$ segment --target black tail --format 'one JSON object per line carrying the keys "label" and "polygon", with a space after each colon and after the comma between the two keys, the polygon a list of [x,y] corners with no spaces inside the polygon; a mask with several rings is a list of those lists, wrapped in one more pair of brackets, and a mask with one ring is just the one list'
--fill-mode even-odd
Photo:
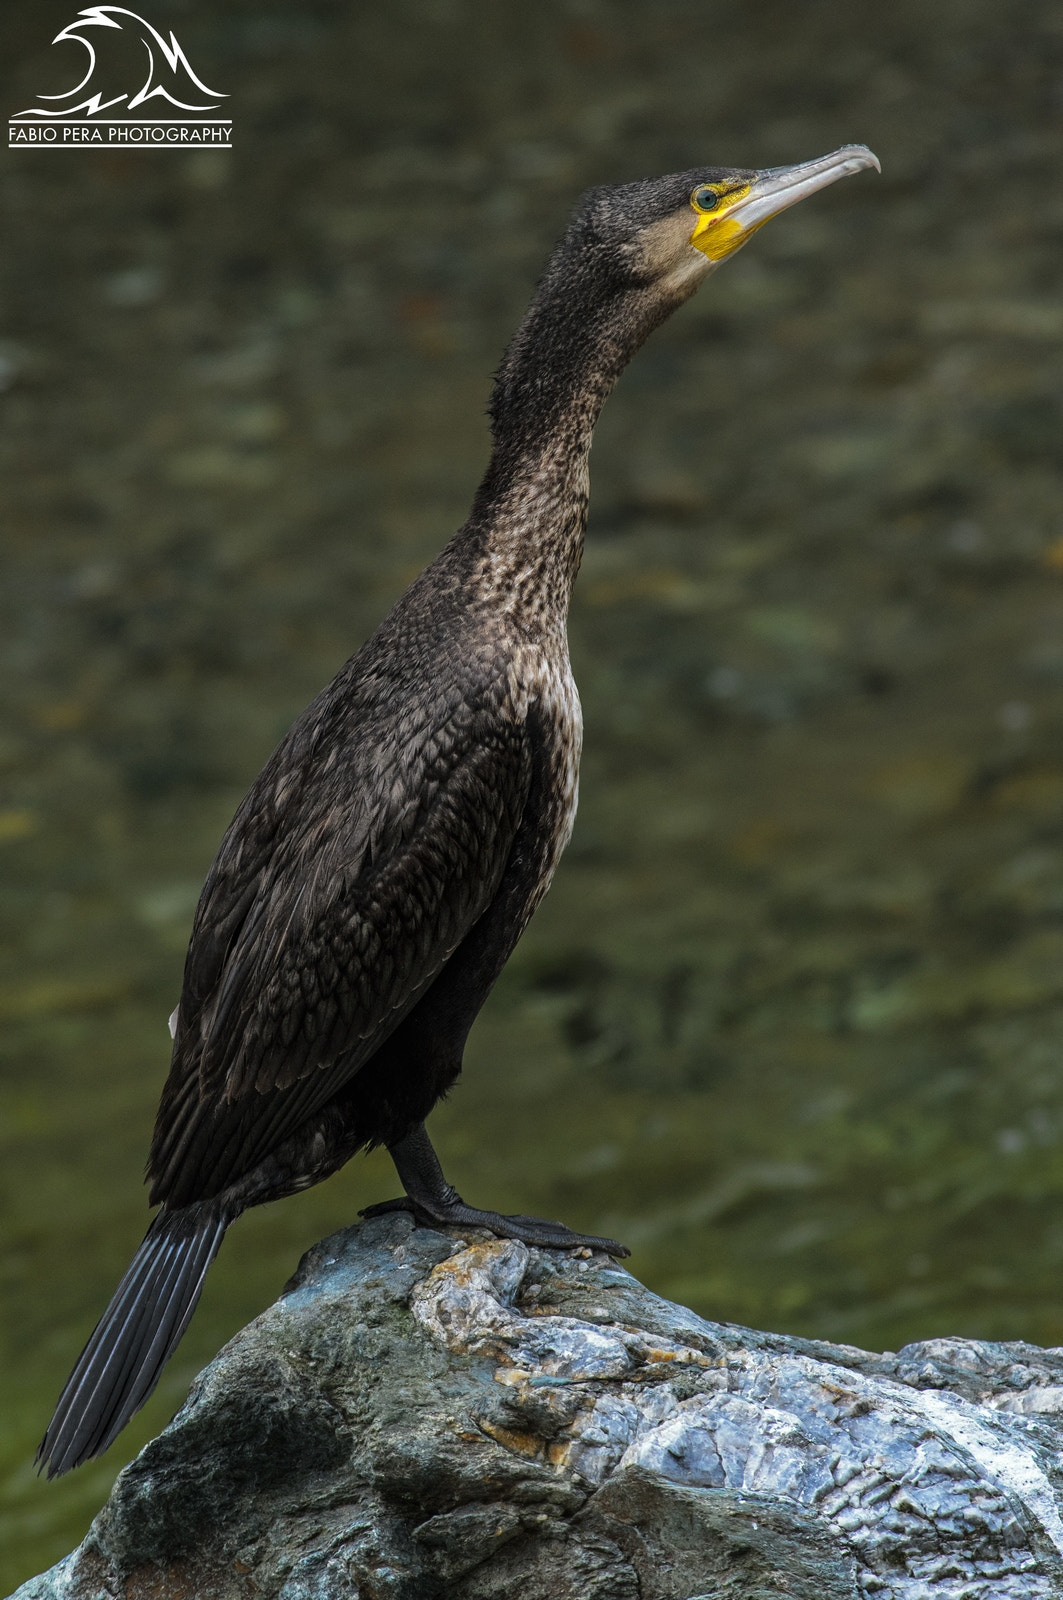
{"label": "black tail", "polygon": [[36,1458],[51,1479],[102,1453],[151,1394],[166,1363],[184,1333],[196,1305],[208,1269],[233,1216],[216,1202],[206,1202],[157,1214],[105,1312],[88,1341],[65,1386]]}

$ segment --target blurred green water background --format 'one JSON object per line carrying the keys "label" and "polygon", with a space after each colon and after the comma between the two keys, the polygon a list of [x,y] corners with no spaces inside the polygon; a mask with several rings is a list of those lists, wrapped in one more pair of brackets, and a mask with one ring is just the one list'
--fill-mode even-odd
{"label": "blurred green water background", "polygon": [[[1063,18],[1051,3],[771,3],[767,0],[557,0],[531,8],[459,1],[158,4],[149,19],[174,31],[203,78],[231,95],[232,154],[13,152],[0,156],[0,876],[1,1271],[0,1586],[11,1586],[76,1543],[117,1470],[177,1407],[197,1367],[278,1291],[305,1247],[396,1187],[386,1157],[357,1162],[326,1186],[239,1223],[161,1390],[104,1461],[46,1487],[30,1461],[59,1386],[145,1225],[141,1175],[194,898],[226,821],[277,737],[460,521],[485,460],[489,375],[574,197],[584,186],[710,162],[777,165],[862,139],[885,168],[846,182],[773,224],[642,352],[607,409],[594,451],[591,529],[571,625],[588,731],[580,823],[557,883],[474,1032],[464,1084],[432,1123],[450,1175],[471,1199],[619,1233],[644,1281],[710,1316],[883,1347],[942,1332],[1063,1343],[1063,499],[1060,479]],[[68,83],[48,42],[77,8],[18,0],[0,14],[4,114]]]}

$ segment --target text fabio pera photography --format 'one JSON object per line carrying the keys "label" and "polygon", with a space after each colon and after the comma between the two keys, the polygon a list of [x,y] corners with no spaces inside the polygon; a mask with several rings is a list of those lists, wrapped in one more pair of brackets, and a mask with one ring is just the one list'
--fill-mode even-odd
{"label": "text fabio pera photography", "polygon": [[[55,54],[67,84],[78,71],[81,79],[60,92],[39,95],[33,104],[8,116],[9,148],[205,148],[232,149],[232,120],[215,114],[228,96],[207,86],[194,70],[172,30],[167,37],[136,12],[117,5],[86,6],[51,42],[64,50]],[[69,46],[78,45],[83,53],[75,60]]]}

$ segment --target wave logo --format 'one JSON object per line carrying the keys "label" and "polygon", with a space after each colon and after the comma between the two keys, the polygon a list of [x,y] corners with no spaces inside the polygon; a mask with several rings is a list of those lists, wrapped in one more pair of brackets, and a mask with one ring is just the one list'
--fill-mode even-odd
{"label": "wave logo", "polygon": [[[51,41],[56,44],[76,42],[88,53],[88,68],[78,84],[63,93],[39,96],[41,103],[12,114],[8,119],[9,147],[80,147],[106,145],[114,148],[200,146],[231,149],[231,119],[210,116],[228,96],[208,87],[197,75],[172,30],[167,38],[142,16],[122,6],[105,4],[88,6]],[[129,83],[139,81],[139,86],[131,92]]]}

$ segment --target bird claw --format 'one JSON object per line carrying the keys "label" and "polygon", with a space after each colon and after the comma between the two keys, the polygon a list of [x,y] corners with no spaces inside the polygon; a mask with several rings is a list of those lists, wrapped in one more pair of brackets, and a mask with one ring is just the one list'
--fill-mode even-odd
{"label": "bird claw", "polygon": [[405,1211],[426,1226],[481,1227],[502,1238],[513,1238],[534,1246],[569,1250],[578,1249],[600,1251],[619,1259],[631,1255],[628,1247],[610,1238],[579,1233],[558,1222],[521,1215],[505,1215],[472,1207],[459,1200],[452,1204],[429,1207],[404,1195],[393,1200],[376,1203],[360,1211],[359,1216],[369,1218],[397,1211]]}
{"label": "bird claw", "polygon": [[420,1219],[428,1219],[428,1213],[414,1203],[409,1197],[405,1195],[392,1200],[375,1203],[367,1207],[360,1209],[358,1215],[363,1218],[368,1219],[398,1211],[402,1211],[413,1214]]}

